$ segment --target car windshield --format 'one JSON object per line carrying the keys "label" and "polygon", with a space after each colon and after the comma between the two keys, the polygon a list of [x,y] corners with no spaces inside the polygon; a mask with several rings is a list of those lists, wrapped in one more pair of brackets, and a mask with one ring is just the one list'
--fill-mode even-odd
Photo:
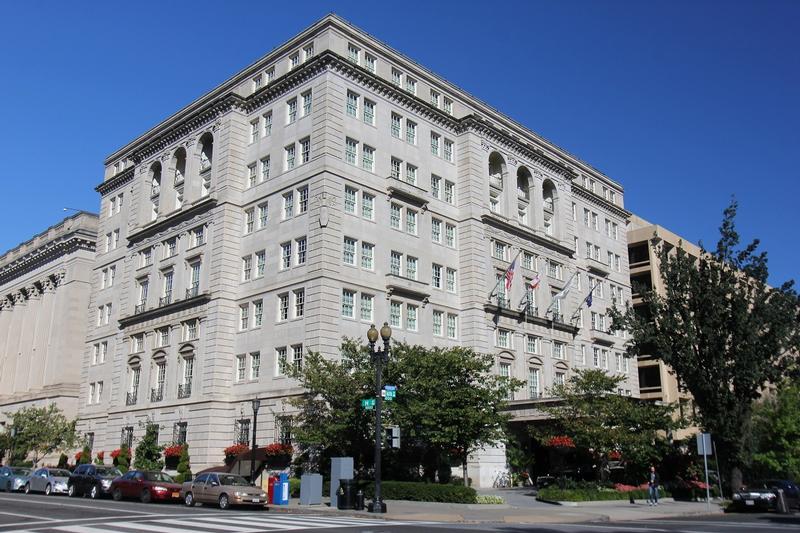
{"label": "car windshield", "polygon": [[21,476],[25,476],[30,474],[32,470],[25,468],[12,468],[12,474],[14,475]]}
{"label": "car windshield", "polygon": [[234,486],[249,486],[248,481],[244,478],[240,476],[232,475],[220,475],[219,477],[221,485]]}
{"label": "car windshield", "polygon": [[145,478],[149,481],[169,483],[174,483],[174,479],[170,475],[160,472],[145,472]]}
{"label": "car windshield", "polygon": [[54,470],[50,470],[50,476],[55,477],[70,477],[71,473],[67,470],[59,469],[52,469]]}
{"label": "car windshield", "polygon": [[121,472],[115,468],[103,468],[99,467],[96,469],[97,475],[106,477],[115,476],[120,476]]}

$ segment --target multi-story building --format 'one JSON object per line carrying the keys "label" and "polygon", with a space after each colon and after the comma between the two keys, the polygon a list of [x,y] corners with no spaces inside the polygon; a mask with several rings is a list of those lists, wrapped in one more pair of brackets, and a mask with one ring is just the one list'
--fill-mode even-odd
{"label": "multi-story building", "polygon": [[[660,226],[649,222],[636,215],[631,215],[628,233],[628,257],[630,268],[630,281],[632,289],[632,304],[634,309],[640,308],[643,304],[642,296],[644,292],[652,290],[661,295],[665,293],[664,282],[661,275],[659,259],[655,254],[650,242],[655,237],[659,238],[668,253],[673,253],[680,247],[692,257],[699,258],[701,251],[699,247]],[[652,353],[638,356],[638,366],[640,397],[643,399],[678,405],[678,416],[689,416],[695,409],[691,394],[682,389],[676,376],[667,365],[660,360],[654,358]],[[682,439],[697,432],[697,427],[688,427],[675,432],[675,439]]]}
{"label": "multi-story building", "polygon": [[67,218],[0,256],[0,425],[7,422],[5,414],[27,407],[44,407],[54,402],[70,419],[76,417],[86,331],[86,312],[93,283],[92,277],[97,228],[97,215],[80,212]]}
{"label": "multi-story building", "polygon": [[[467,345],[497,355],[497,372],[525,379],[527,386],[513,395],[512,408],[520,421],[530,419],[552,383],[565,379],[573,368],[594,365],[627,375],[623,394],[638,390],[637,377],[623,357],[621,335],[610,332],[605,310],[612,300],[629,298],[623,189],[608,177],[333,14],[326,17],[107,158],[105,179],[97,188],[102,197],[101,235],[95,271],[116,267],[120,283],[94,292],[84,380],[109,384],[102,399],[82,398],[81,421],[101,447],[114,448],[142,433],[140,423],[156,423],[168,429],[161,441],[189,439],[194,466],[220,463],[223,448],[236,439],[248,442],[250,398],[262,399],[258,434],[264,442],[291,439],[291,411],[284,399],[300,390],[285,374],[289,365],[300,366],[308,349],[335,358],[343,336],[363,338],[370,324],[390,323],[395,339],[427,345]],[[491,483],[492,470],[506,463],[500,449],[475,456],[472,476],[476,483]],[[509,290],[491,291],[516,256],[516,273]],[[545,316],[552,297],[571,280],[575,287]],[[573,316],[591,286],[596,286],[592,307]],[[105,364],[94,360],[97,347],[109,346]]]}

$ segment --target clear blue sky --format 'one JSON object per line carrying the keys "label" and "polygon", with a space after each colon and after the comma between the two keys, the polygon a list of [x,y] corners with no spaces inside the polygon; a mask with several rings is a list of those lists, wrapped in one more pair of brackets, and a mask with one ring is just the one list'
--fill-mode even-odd
{"label": "clear blue sky", "polygon": [[138,1],[32,1],[4,2],[0,19],[0,178],[4,187],[0,250],[8,249],[64,217],[63,205],[97,211],[99,198],[92,188],[102,180],[102,160],[112,152],[326,14],[335,12],[623,183],[627,208],[693,241],[714,245],[723,209],[734,193],[740,202],[739,230],[747,240],[758,236],[769,253],[772,284],[797,277],[800,242],[796,228],[800,182],[797,161],[800,149],[800,1],[667,2],[639,1],[346,2]]}

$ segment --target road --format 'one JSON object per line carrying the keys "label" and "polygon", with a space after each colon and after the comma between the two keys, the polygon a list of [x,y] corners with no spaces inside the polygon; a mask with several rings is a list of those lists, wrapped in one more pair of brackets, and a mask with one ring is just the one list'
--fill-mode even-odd
{"label": "road", "polygon": [[540,533],[777,533],[800,531],[800,515],[783,516],[772,514],[737,514],[707,517],[677,518],[669,520],[645,520],[614,523],[604,522],[569,524],[518,525],[506,524],[454,524],[389,520],[367,517],[349,517],[331,513],[311,514],[292,514],[244,509],[225,511],[212,507],[187,508],[181,505],[149,504],[52,496],[0,493],[0,531],[51,533],[268,533],[279,531],[309,531],[321,529],[331,533],[419,533],[435,531],[493,531],[511,533],[535,532]]}

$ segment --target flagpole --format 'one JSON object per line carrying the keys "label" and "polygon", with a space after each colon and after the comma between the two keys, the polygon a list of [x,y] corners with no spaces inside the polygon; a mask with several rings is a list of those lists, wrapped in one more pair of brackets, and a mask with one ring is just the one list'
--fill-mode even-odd
{"label": "flagpole", "polygon": [[[496,291],[500,284],[505,282],[505,276],[502,276],[498,281],[490,293],[489,292],[488,298],[491,302],[492,297],[495,296]],[[521,253],[521,248],[509,264],[509,266],[514,263]],[[508,272],[508,266],[505,271]]]}

